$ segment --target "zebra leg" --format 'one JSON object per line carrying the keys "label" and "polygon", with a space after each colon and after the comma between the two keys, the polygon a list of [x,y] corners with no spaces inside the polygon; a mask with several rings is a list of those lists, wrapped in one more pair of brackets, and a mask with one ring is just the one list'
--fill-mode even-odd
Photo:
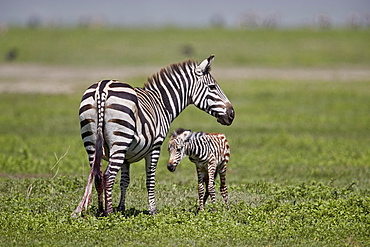
{"label": "zebra leg", "polygon": [[107,216],[108,214],[113,212],[112,199],[112,195],[113,185],[115,181],[116,176],[122,165],[124,161],[125,153],[125,151],[119,150],[118,151],[116,147],[115,150],[111,149],[112,154],[111,154],[109,163],[104,173],[104,178],[103,176],[104,181],[105,201],[105,210],[104,215]]}
{"label": "zebra leg", "polygon": [[146,165],[146,185],[148,193],[149,214],[153,215],[157,213],[156,205],[155,200],[155,182],[156,168],[160,153],[160,149],[158,148],[159,149],[154,149],[145,157]]}
{"label": "zebra leg", "polygon": [[206,190],[203,198],[203,204],[205,205],[206,202],[209,196],[209,178],[208,174],[204,174],[204,178],[205,190]]}
{"label": "zebra leg", "polygon": [[198,166],[197,166],[198,184],[198,192],[199,202],[199,206],[198,210],[200,211],[204,210],[204,196],[205,198],[204,191],[204,184],[203,186],[204,180],[204,174]]}
{"label": "zebra leg", "polygon": [[220,179],[220,191],[224,200],[226,205],[227,205],[227,209],[230,210],[230,208],[228,199],[228,195],[226,183],[226,161],[224,161],[222,165],[220,171],[219,169]]}
{"label": "zebra leg", "polygon": [[120,202],[117,210],[123,213],[125,210],[125,201],[126,191],[128,186],[130,182],[130,175],[129,173],[130,165],[131,164],[126,161],[125,161],[122,167],[121,174],[121,182],[120,180],[121,195]]}
{"label": "zebra leg", "polygon": [[[209,182],[207,186],[208,186],[209,195],[210,195],[213,205],[214,205],[216,201],[215,198],[215,187],[214,189],[215,182],[214,184],[216,172],[215,169],[215,164],[210,163],[208,166],[208,174]],[[213,210],[215,210],[214,208]]]}

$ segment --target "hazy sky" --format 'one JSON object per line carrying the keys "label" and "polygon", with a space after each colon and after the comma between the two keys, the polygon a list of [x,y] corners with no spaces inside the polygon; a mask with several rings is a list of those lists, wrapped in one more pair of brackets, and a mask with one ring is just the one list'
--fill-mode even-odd
{"label": "hazy sky", "polygon": [[327,16],[332,24],[343,24],[347,22],[350,16],[356,16],[362,19],[370,17],[370,0],[181,0],[137,0],[131,1],[123,0],[32,0],[0,0],[0,23],[25,25],[31,18],[37,18],[44,23],[48,23],[73,25],[84,20],[101,20],[108,25],[145,26],[175,25],[180,26],[208,26],[212,19],[223,20],[224,25],[231,26],[237,25],[244,13],[252,13],[261,19],[273,16],[278,19],[280,25],[284,26],[307,25],[313,24],[316,18],[321,14]]}

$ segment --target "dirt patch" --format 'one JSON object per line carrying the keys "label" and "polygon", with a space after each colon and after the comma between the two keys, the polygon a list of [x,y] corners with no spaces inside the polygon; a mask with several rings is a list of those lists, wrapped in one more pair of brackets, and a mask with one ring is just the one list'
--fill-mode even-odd
{"label": "dirt patch", "polygon": [[58,94],[61,93],[72,93],[82,88],[86,88],[94,82],[104,79],[113,79],[126,80],[135,77],[149,75],[155,71],[155,69],[130,67],[120,68],[79,68],[64,66],[53,66],[31,65],[10,64],[0,66],[0,92],[36,93]]}
{"label": "dirt patch", "polygon": [[[133,78],[141,77],[145,78],[151,75],[160,69],[159,67],[135,67],[83,68],[64,66],[52,66],[21,64],[6,64],[0,66],[0,92],[33,93],[58,94],[62,93],[73,93],[77,91],[82,90],[94,82],[104,79],[116,79],[128,82]],[[295,68],[259,68],[237,67],[215,67],[212,73],[217,80],[240,80],[265,79],[317,81],[347,81],[370,80],[370,68],[339,68],[327,69],[307,68],[303,69]]]}

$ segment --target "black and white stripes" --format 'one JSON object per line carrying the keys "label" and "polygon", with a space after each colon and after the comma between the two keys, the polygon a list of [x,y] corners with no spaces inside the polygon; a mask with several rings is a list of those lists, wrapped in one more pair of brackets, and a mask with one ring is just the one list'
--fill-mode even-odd
{"label": "black and white stripes", "polygon": [[[192,162],[196,165],[198,180],[199,210],[203,210],[208,196],[211,196],[212,203],[215,203],[215,193],[214,182],[217,174],[220,174],[220,191],[229,210],[228,196],[226,182],[226,169],[230,156],[230,148],[227,140],[224,134],[218,133],[193,132],[181,128],[172,133],[168,145],[168,149],[170,156],[168,163],[168,170],[174,172],[177,166],[183,158],[187,155]],[[206,193],[204,191],[204,184],[205,184]]]}
{"label": "black and white stripes", "polygon": [[[160,155],[160,148],[168,132],[171,123],[188,105],[193,103],[202,110],[216,117],[218,122],[225,125],[230,125],[234,118],[234,111],[229,101],[217,83],[209,73],[214,56],[211,56],[198,65],[193,61],[188,61],[178,64],[172,64],[149,78],[143,88],[134,88],[125,83],[113,80],[104,80],[94,84],[87,89],[82,98],[80,108],[80,115],[81,135],[92,167],[84,195],[79,205],[74,212],[75,216],[88,206],[94,178],[98,194],[99,212],[106,214],[112,212],[112,189],[117,173],[121,168],[121,198],[118,210],[124,210],[126,190],[130,180],[129,173],[130,164],[145,158],[146,162],[146,184],[148,192],[149,213],[156,213],[156,207],[154,193],[156,165]],[[101,169],[101,161],[105,156],[110,161],[103,175]],[[105,198],[105,210],[103,206],[103,190]]]}

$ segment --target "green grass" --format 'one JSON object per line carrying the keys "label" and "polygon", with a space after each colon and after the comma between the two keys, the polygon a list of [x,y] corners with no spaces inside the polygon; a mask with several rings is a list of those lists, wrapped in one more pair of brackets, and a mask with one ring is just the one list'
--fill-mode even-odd
{"label": "green grass", "polygon": [[[224,132],[230,141],[231,155],[227,175],[231,210],[227,212],[218,192],[215,213],[207,203],[205,212],[195,214],[197,205],[196,167],[185,158],[174,174],[166,169],[168,155],[165,141],[157,169],[156,199],[159,212],[157,216],[147,216],[147,198],[145,186],[144,162],[131,165],[132,181],[127,193],[127,212],[123,215],[116,213],[104,218],[95,217],[96,205],[96,192],[86,218],[72,219],[70,215],[81,199],[89,170],[86,154],[79,135],[78,108],[82,92],[68,95],[20,94],[0,94],[0,237],[4,246],[40,245],[51,246],[90,246],[94,245],[167,246],[368,246],[370,239],[370,126],[370,81],[337,81],[243,80],[219,81],[235,108],[237,118],[230,127],[220,126],[215,119],[192,106],[186,109],[171,125],[171,132],[179,127],[190,128],[195,131]],[[220,65],[237,66],[249,65],[334,67],[339,66],[369,66],[369,50],[364,48],[368,30],[321,31],[211,30],[52,30],[44,29],[36,30],[10,29],[7,35],[0,37],[0,50],[4,51],[13,45],[19,46],[19,63],[90,66],[141,65],[161,65],[181,60],[180,46],[189,42],[196,47],[196,58],[204,57],[213,52],[221,55]],[[114,206],[118,205],[119,186],[117,182],[113,194]],[[161,35],[178,37],[161,44]],[[144,83],[134,78],[132,84],[139,87]],[[216,38],[209,43],[208,35]],[[306,47],[313,47],[309,53]]]}
{"label": "green grass", "polygon": [[[257,80],[246,83],[237,81],[222,85],[236,109],[236,119],[232,126],[226,127],[217,124],[215,120],[194,107],[185,110],[173,124],[171,130],[181,126],[195,130],[225,132],[230,142],[232,154],[227,175],[231,205],[231,212],[226,211],[218,193],[217,212],[211,212],[209,203],[206,212],[196,215],[197,197],[195,167],[186,158],[174,173],[167,172],[166,165],[168,156],[165,145],[158,166],[156,191],[159,215],[153,217],[145,214],[147,207],[144,170],[142,162],[132,165],[132,180],[127,197],[127,211],[125,216],[114,214],[107,218],[95,218],[96,194],[86,219],[71,219],[69,215],[73,211],[82,195],[88,170],[87,159],[79,135],[77,113],[79,95],[1,95],[0,108],[4,109],[0,123],[0,166],[3,176],[0,188],[2,229],[0,234],[6,243],[12,245],[32,244],[59,245],[116,245],[125,243],[131,245],[207,245],[211,243],[216,246],[234,245],[293,245],[297,246],[354,245],[366,245],[369,236],[370,210],[369,186],[370,142],[369,121],[370,89],[369,82],[318,82],[265,81]],[[114,205],[118,204],[119,186],[115,186]],[[57,164],[55,154],[59,158],[67,151],[65,157]]]}
{"label": "green grass", "polygon": [[183,47],[188,46],[193,48],[192,58],[202,59],[214,52],[217,56],[218,65],[239,66],[276,66],[280,67],[293,66],[297,67],[308,66],[368,66],[370,62],[370,49],[368,49],[368,41],[370,37],[370,30],[286,30],[255,30],[197,29],[193,30],[183,29],[156,29],[152,30],[140,29],[101,29],[97,30],[85,29],[32,29],[10,28],[8,32],[0,37],[0,54],[3,59],[7,51],[14,48],[18,51],[17,61],[25,63],[38,63],[45,64],[103,66],[122,65],[162,65],[184,60]]}
{"label": "green grass", "polygon": [[129,192],[129,207],[125,215],[113,214],[105,218],[97,218],[93,216],[94,207],[86,218],[73,219],[69,215],[72,206],[81,192],[81,187],[84,182],[81,178],[59,177],[53,180],[33,179],[14,180],[8,179],[3,180],[0,186],[3,206],[0,214],[1,224],[0,234],[5,246],[36,245],[70,246],[77,245],[89,246],[93,245],[108,246],[116,245],[143,246],[185,246],[189,245],[204,246],[227,246],[265,246],[269,245],[282,246],[367,246],[369,233],[369,217],[370,201],[368,196],[361,195],[356,186],[339,187],[317,183],[303,183],[292,186],[282,186],[262,182],[239,187],[230,187],[232,209],[228,212],[220,202],[216,206],[217,212],[209,210],[195,215],[195,191],[188,185],[159,184],[157,197],[161,206],[159,214],[155,216],[146,215],[141,211],[145,204],[142,191],[144,180],[134,179]]}

